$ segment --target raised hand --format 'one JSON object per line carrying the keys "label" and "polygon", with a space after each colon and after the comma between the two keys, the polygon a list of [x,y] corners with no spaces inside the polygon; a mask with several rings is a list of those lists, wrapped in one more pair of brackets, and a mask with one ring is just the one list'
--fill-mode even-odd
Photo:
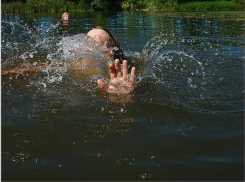
{"label": "raised hand", "polygon": [[136,71],[135,67],[132,68],[130,76],[128,73],[128,67],[127,62],[125,59],[123,62],[123,71],[121,71],[120,63],[118,59],[116,59],[115,62],[115,66],[111,64],[109,65],[110,71],[110,81],[108,85],[102,80],[100,78],[97,82],[100,88],[107,92],[108,93],[123,94],[127,94],[131,93],[134,89],[135,85],[135,71]]}

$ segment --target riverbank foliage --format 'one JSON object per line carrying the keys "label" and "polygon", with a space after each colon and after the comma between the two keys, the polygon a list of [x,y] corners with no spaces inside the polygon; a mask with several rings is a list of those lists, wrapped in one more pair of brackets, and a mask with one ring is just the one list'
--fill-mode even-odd
{"label": "riverbank foliage", "polygon": [[115,0],[117,1],[109,0],[2,0],[1,9],[2,13],[19,13],[50,12],[62,12],[67,11],[72,12],[95,11],[114,11],[112,10],[121,11],[152,11],[156,10],[173,11],[189,11],[212,10],[244,10],[244,0],[181,0]]}

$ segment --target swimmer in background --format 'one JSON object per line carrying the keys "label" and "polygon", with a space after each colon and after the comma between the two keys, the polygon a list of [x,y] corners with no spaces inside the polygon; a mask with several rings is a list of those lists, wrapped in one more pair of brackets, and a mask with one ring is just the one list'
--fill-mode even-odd
{"label": "swimmer in background", "polygon": [[61,20],[63,32],[64,33],[64,37],[65,37],[69,36],[68,32],[69,34],[69,24],[70,14],[68,12],[64,12],[62,15],[61,19],[62,21]]}
{"label": "swimmer in background", "polygon": [[[102,48],[105,44],[108,49],[104,52],[111,58],[112,62],[114,59],[114,65],[112,64],[109,65],[110,75],[110,80],[108,84],[104,81],[100,79],[97,80],[98,86],[107,93],[124,94],[122,95],[129,94],[134,91],[135,85],[135,74],[136,70],[135,67],[132,68],[130,74],[128,72],[128,64],[126,60],[124,60],[123,51],[119,42],[114,35],[104,28],[99,26],[98,26],[93,28],[86,34],[91,37],[92,37]],[[47,66],[49,66],[44,63],[42,64],[37,66],[33,68],[28,67],[20,69],[18,68],[13,69],[13,70],[2,72],[2,75],[25,72],[32,71],[39,71]],[[117,50],[110,50],[111,47],[117,47]],[[120,63],[124,64],[123,65],[122,67],[123,69],[122,71]],[[78,72],[80,67],[76,66]],[[59,65],[63,65],[63,63],[58,63]],[[90,63],[85,63],[88,64]]]}
{"label": "swimmer in background", "polygon": [[70,14],[68,12],[64,12],[62,15],[62,20],[67,20],[67,22],[70,18]]}

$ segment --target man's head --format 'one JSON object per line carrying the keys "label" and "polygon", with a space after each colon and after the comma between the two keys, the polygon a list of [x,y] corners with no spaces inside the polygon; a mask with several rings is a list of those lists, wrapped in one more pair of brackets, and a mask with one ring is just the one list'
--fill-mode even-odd
{"label": "man's head", "polygon": [[[113,34],[111,33],[106,29],[102,27],[98,26],[93,28],[87,33],[87,35],[92,37],[93,39],[97,41],[100,46],[102,46],[106,45],[107,48],[111,49],[110,51],[106,51],[108,55],[114,59],[119,59],[121,63],[124,60],[123,53],[121,46],[119,42]],[[116,50],[114,50],[115,48],[116,46]]]}

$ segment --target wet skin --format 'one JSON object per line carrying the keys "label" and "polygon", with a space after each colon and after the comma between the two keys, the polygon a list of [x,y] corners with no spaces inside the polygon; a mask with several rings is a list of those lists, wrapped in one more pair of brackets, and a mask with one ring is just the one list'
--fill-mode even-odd
{"label": "wet skin", "polygon": [[[100,78],[97,82],[100,88],[109,93],[123,94],[127,94],[131,93],[134,89],[135,85],[135,74],[136,70],[135,67],[132,68],[130,76],[128,73],[128,67],[127,62],[125,59],[123,62],[123,71],[122,71],[120,66],[120,62],[117,58],[114,65],[112,64],[109,65],[110,73],[110,81],[108,85],[102,80]],[[107,40],[108,34],[104,30],[98,29],[93,29],[86,34],[96,40],[100,46],[103,46]],[[114,54],[112,50],[111,52],[107,53],[111,58]]]}

